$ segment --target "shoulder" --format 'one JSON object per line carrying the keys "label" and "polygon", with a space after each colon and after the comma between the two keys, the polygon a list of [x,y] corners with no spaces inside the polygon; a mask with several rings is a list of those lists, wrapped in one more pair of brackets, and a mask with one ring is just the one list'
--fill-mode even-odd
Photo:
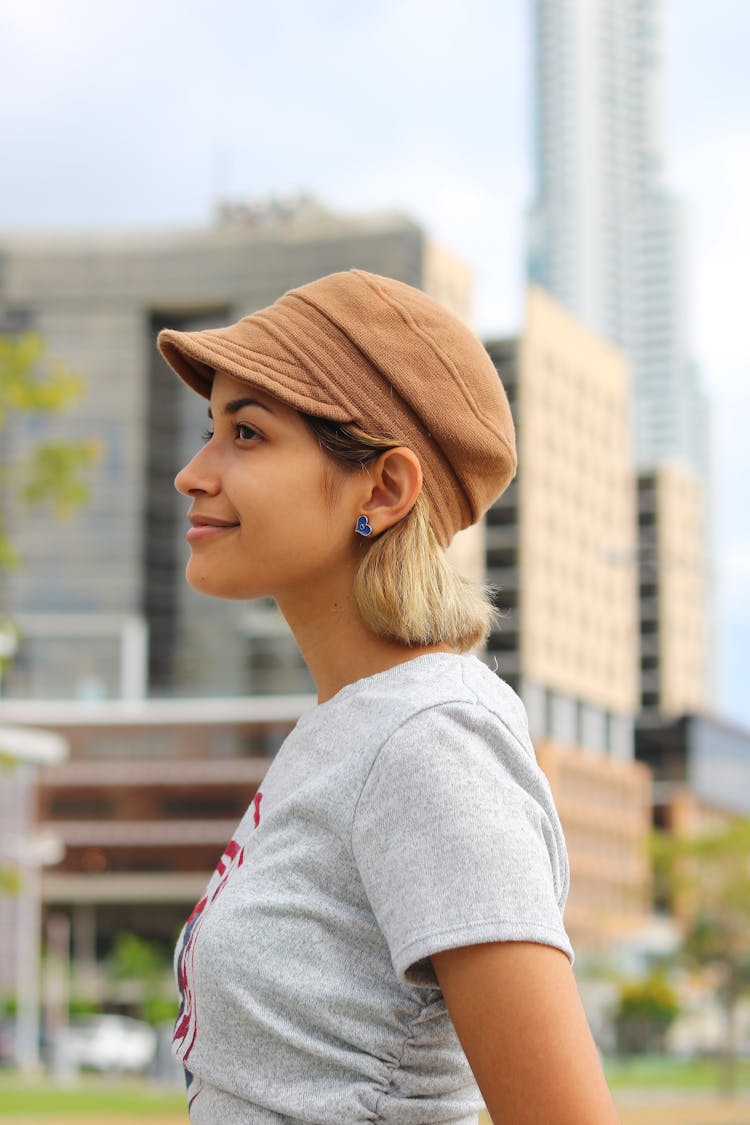
{"label": "shoulder", "polygon": [[510,773],[535,776],[539,771],[529,734],[526,714],[522,702],[509,686],[477,658],[446,655],[421,668],[418,661],[398,686],[398,692],[382,703],[389,716],[372,763],[373,767],[410,769],[421,760],[420,772],[435,774],[442,764],[449,767],[453,777],[467,772],[475,775],[483,760],[486,767],[492,763]]}
{"label": "shoulder", "polygon": [[451,690],[422,698],[389,733],[372,758],[355,806],[351,835],[354,858],[379,922],[389,937],[398,971],[404,974],[438,949],[487,941],[542,941],[571,952],[561,919],[569,878],[564,837],[547,779],[536,762],[521,702],[489,669],[474,668],[471,663],[451,669]]}
{"label": "shoulder", "polygon": [[355,821],[365,808],[377,807],[381,816],[389,809],[398,817],[432,815],[452,809],[466,816],[496,819],[500,814],[506,825],[519,820],[535,823],[544,835],[558,836],[559,824],[549,784],[537,762],[522,702],[506,684],[476,659],[449,658],[440,675],[435,667],[421,695],[414,691],[398,722],[392,720],[369,758],[355,813]]}
{"label": "shoulder", "polygon": [[522,702],[510,687],[475,656],[439,653],[415,658],[345,689],[325,717],[332,725],[344,722],[355,728],[366,727],[380,748],[391,740],[452,716],[457,725],[493,727],[504,730],[507,736],[521,744],[527,753],[532,754],[525,711]]}

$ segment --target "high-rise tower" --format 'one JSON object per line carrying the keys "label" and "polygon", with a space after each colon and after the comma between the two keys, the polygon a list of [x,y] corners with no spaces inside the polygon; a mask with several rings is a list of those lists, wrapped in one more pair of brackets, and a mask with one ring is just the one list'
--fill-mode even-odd
{"label": "high-rise tower", "polygon": [[667,459],[680,461],[705,482],[708,476],[707,415],[705,398],[689,356],[683,239],[678,203],[667,190],[664,173],[663,21],[662,0],[531,0],[534,101],[534,196],[528,213],[527,276],[560,300],[576,317],[620,347],[630,359],[634,375],[634,451],[638,467],[649,468]]}

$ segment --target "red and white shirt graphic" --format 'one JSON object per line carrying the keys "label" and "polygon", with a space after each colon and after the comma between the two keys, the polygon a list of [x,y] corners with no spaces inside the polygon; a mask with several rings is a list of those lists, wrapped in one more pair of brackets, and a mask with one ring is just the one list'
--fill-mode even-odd
{"label": "red and white shirt graphic", "polygon": [[[192,1082],[192,1076],[188,1069],[188,1060],[195,1043],[198,1030],[195,990],[195,952],[197,939],[203,922],[209,909],[222,893],[234,873],[244,864],[246,847],[233,838],[224,850],[204,895],[196,905],[186,922],[177,956],[177,980],[180,997],[180,1004],[173,1039],[173,1051],[176,1058],[184,1064],[189,1089]],[[260,823],[260,807],[263,793],[257,792],[253,800],[253,822],[256,829]]]}

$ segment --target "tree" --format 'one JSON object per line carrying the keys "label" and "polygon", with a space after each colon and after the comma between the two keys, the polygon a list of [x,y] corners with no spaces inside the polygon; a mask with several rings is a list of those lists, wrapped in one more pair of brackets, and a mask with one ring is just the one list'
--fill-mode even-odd
{"label": "tree", "polygon": [[137,1007],[139,1016],[154,1025],[174,1020],[177,1014],[177,1003],[174,997],[170,960],[156,943],[149,942],[132,933],[119,933],[116,938],[108,963],[110,980],[126,983],[137,988],[139,996]]}
{"label": "tree", "polygon": [[[35,506],[49,502],[56,516],[65,517],[87,500],[88,492],[84,479],[84,471],[99,455],[99,443],[94,440],[41,440],[31,445],[24,458],[18,462],[8,458],[7,444],[3,437],[13,422],[24,416],[48,415],[62,410],[76,400],[83,392],[83,382],[59,362],[49,357],[44,342],[37,334],[29,333],[18,336],[0,336],[0,454],[2,461],[0,472],[0,573],[18,567],[22,561],[8,531],[7,510],[18,503]],[[0,680],[16,649],[16,632],[11,620],[0,615]],[[15,866],[0,862],[0,893],[16,894],[19,888],[19,876]],[[5,748],[0,747],[0,769],[13,763]]]}
{"label": "tree", "polygon": [[[80,397],[84,383],[59,362],[49,357],[45,344],[37,334],[27,333],[16,337],[0,336],[0,429],[6,429],[14,416],[51,414],[60,411]],[[100,444],[94,439],[81,440],[42,440],[33,445],[22,462],[3,465],[1,481],[8,502],[20,501],[33,506],[49,502],[58,518],[68,516],[87,499],[88,490],[83,478],[84,470],[97,458]],[[21,561],[8,533],[5,503],[0,511],[0,568],[16,568]]]}
{"label": "tree", "polygon": [[682,960],[691,967],[713,969],[717,982],[717,997],[724,1011],[726,1031],[723,1052],[722,1084],[727,1093],[736,1089],[738,1045],[737,1009],[742,996],[750,993],[750,819],[739,819],[723,830],[688,838],[660,836],[655,844],[656,878],[670,894],[675,912],[685,923],[685,936],[681,953]]}
{"label": "tree", "polygon": [[618,1052],[623,1055],[644,1054],[663,1051],[667,1031],[679,1013],[679,1003],[676,993],[661,973],[654,973],[645,979],[621,983],[618,1008],[615,1018]]}

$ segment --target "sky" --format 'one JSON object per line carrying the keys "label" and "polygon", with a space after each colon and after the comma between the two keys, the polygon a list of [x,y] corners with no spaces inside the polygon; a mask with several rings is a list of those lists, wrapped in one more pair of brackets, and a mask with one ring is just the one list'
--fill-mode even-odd
{"label": "sky", "polygon": [[[523,213],[531,191],[529,0],[287,0],[282,4],[241,0],[0,0],[0,233],[49,229],[197,227],[209,224],[218,198],[247,199],[306,191],[335,209],[351,212],[395,209],[409,214],[473,268],[477,328],[482,334],[515,333],[521,324],[523,284]],[[713,404],[714,478],[712,513],[717,545],[713,574],[718,612],[716,711],[750,728],[750,503],[747,496],[750,479],[750,336],[746,327],[746,271],[750,256],[750,73],[745,52],[750,39],[750,5],[744,0],[664,0],[665,38],[667,184],[682,201],[687,241],[685,276],[690,305],[689,342]]]}

